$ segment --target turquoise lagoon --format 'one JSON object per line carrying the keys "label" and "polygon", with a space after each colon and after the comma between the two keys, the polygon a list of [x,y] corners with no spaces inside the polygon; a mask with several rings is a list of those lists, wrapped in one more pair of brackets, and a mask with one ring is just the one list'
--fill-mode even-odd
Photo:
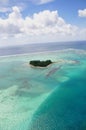
{"label": "turquoise lagoon", "polygon": [[[85,50],[71,49],[64,49],[66,50],[62,50],[47,52],[38,53],[26,54],[11,56],[5,56],[0,57],[0,130],[86,130],[86,52]],[[38,68],[32,67],[29,65],[29,61],[32,60],[41,60],[39,59],[44,60],[50,59],[56,62],[45,68]]]}

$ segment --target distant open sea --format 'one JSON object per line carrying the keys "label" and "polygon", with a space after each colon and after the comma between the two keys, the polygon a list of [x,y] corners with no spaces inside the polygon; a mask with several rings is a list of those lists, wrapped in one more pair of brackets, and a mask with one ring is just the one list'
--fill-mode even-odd
{"label": "distant open sea", "polygon": [[[86,41],[78,41],[76,42],[69,42],[37,44],[33,44],[17,46],[0,48],[0,130],[86,130]],[[54,63],[45,68],[36,68],[29,65],[29,60],[46,60],[48,59],[52,60]]]}
{"label": "distant open sea", "polygon": [[85,50],[86,48],[86,41],[77,41],[75,42],[59,42],[55,43],[57,42],[53,43],[46,43],[42,44],[44,43],[36,44],[28,44],[17,46],[13,46],[9,47],[8,45],[8,47],[0,48],[0,56],[7,55],[11,55],[22,54],[27,53],[40,52],[49,51],[53,51],[65,49],[71,48],[76,49],[81,49]]}

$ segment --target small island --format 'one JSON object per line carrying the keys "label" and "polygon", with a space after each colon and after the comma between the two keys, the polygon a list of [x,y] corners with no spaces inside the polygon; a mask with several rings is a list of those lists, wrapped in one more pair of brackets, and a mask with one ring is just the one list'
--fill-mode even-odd
{"label": "small island", "polygon": [[29,64],[36,67],[46,67],[51,64],[54,63],[50,60],[43,61],[37,60],[33,60],[32,62],[31,60]]}

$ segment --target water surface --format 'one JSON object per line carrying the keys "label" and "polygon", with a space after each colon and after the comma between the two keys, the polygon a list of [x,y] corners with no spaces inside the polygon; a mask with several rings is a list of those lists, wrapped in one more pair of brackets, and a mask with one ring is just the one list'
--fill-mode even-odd
{"label": "water surface", "polygon": [[[66,48],[68,49],[54,50],[48,52],[34,53],[33,53],[25,55],[24,54],[20,55],[10,56],[0,57],[0,130],[86,130],[86,75],[86,51],[82,49],[78,49],[74,48],[75,49]],[[34,68],[29,65],[29,61],[32,60],[41,60],[39,59],[44,60],[50,59],[56,63],[54,63],[46,68]]]}

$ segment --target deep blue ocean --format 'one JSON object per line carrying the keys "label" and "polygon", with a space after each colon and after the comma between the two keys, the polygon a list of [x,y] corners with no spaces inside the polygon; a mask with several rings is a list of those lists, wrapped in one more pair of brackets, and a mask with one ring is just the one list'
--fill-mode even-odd
{"label": "deep blue ocean", "polygon": [[[86,41],[79,41],[75,42],[52,43],[40,44],[34,44],[9,47],[0,48],[0,104],[0,130],[86,130]],[[35,68],[30,66],[29,63],[30,60],[40,60],[45,60],[50,59],[55,62],[46,68]]]}

